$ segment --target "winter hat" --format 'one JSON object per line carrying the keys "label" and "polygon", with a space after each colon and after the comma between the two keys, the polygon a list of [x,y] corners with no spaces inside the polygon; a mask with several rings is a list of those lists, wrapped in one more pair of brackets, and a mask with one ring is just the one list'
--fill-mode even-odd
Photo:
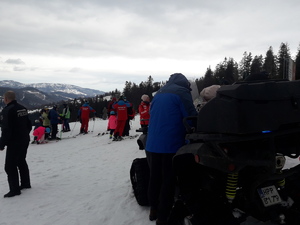
{"label": "winter hat", "polygon": [[141,100],[143,101],[147,101],[149,98],[149,96],[144,94],[144,95],[141,96]]}
{"label": "winter hat", "polygon": [[112,111],[111,110],[110,115],[115,115],[115,113],[116,112]]}
{"label": "winter hat", "polygon": [[46,133],[50,133],[50,128],[47,127],[45,130]]}
{"label": "winter hat", "polygon": [[204,102],[207,102],[216,96],[217,89],[218,90],[221,86],[219,85],[212,85],[210,86],[205,88],[200,92],[200,96],[201,96]]}
{"label": "winter hat", "polygon": [[124,98],[125,97],[121,96],[120,95],[119,100],[124,100]]}

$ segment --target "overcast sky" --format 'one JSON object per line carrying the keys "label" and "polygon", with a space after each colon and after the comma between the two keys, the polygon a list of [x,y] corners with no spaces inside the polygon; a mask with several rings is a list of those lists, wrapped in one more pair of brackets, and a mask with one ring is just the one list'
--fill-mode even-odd
{"label": "overcast sky", "polygon": [[1,0],[0,5],[0,80],[13,80],[24,83],[66,83],[103,91],[122,90],[126,81],[131,81],[138,84],[142,81],[146,81],[149,75],[153,76],[154,82],[167,80],[172,73],[181,72],[190,79],[199,78],[204,75],[209,65],[214,70],[216,65],[224,60],[224,57],[231,57],[238,62],[241,60],[244,52],[251,52],[253,56],[262,54],[264,57],[270,45],[277,55],[281,42],[288,43],[292,56],[296,55],[300,40],[300,0],[254,0],[250,1],[242,0],[213,1],[201,0],[68,0]]}

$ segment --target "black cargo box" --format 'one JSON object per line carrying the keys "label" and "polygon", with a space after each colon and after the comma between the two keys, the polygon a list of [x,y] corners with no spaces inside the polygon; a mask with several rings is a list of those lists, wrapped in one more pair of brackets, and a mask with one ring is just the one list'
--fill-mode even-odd
{"label": "black cargo box", "polygon": [[300,81],[276,81],[275,80],[257,83],[241,83],[222,86],[217,92],[216,97],[209,101],[200,111],[197,120],[197,132],[212,133],[237,134],[245,134],[258,133],[272,131],[276,131],[289,126],[295,127],[299,126],[300,120]]}

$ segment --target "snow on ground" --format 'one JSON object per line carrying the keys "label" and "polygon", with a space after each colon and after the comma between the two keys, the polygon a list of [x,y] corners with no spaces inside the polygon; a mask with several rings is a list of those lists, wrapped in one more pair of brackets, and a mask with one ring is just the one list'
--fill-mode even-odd
{"label": "snow on ground", "polygon": [[[136,139],[128,139],[121,142],[114,142],[108,145],[109,135],[94,137],[99,133],[106,131],[107,121],[98,119],[94,122],[90,121],[90,133],[86,135],[81,135],[74,138],[64,139],[58,142],[52,141],[46,144],[30,144],[28,151],[27,160],[30,169],[32,188],[23,190],[21,195],[10,198],[0,198],[0,225],[155,225],[148,218],[149,208],[138,205],[133,194],[129,174],[130,167],[133,159],[145,157],[145,152],[138,149]],[[4,169],[0,169],[0,193],[3,195],[8,192],[8,185]],[[70,124],[72,132],[62,133],[63,138],[79,133],[80,122]],[[131,135],[138,134],[135,130],[139,128],[139,118],[138,115],[132,123]],[[4,168],[5,150],[0,155],[0,165]],[[261,224],[252,219],[248,219],[244,224]],[[290,163],[299,163],[293,161]]]}

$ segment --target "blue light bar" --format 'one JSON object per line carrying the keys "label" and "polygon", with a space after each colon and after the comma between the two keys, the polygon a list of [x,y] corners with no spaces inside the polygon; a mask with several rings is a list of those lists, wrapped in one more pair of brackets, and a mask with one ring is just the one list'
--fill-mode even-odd
{"label": "blue light bar", "polygon": [[264,130],[266,131],[262,131],[262,133],[271,133],[271,131],[269,130]]}

